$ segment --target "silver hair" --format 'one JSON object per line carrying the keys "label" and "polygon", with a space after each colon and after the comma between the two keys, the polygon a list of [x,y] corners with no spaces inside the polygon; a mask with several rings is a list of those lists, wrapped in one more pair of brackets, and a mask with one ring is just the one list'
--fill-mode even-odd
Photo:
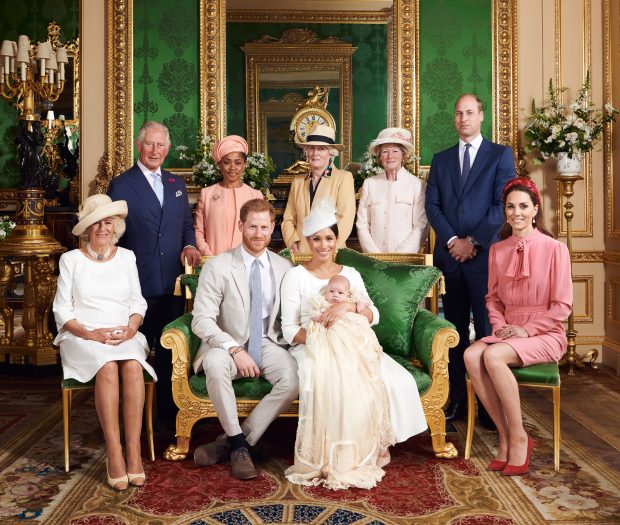
{"label": "silver hair", "polygon": [[[324,145],[319,145],[322,146],[327,147],[329,154],[332,159],[338,156],[339,154],[339,150],[335,148],[330,147],[326,144]],[[318,146],[315,144],[311,144],[309,145],[303,145],[302,148],[304,152],[305,153],[307,149],[311,146]]]}
{"label": "silver hair", "polygon": [[[126,225],[125,221],[122,217],[118,216],[109,217],[113,220],[114,229],[114,233],[111,239],[110,244],[115,246],[124,233],[126,229]],[[88,234],[88,230],[94,225],[90,224],[80,236],[81,239],[86,242],[90,241],[90,238]]]}
{"label": "silver hair", "polygon": [[146,121],[141,127],[138,133],[137,140],[140,144],[144,139],[145,134],[148,129],[152,128],[156,128],[165,132],[166,136],[166,140],[169,145],[170,143],[170,137],[168,128],[164,125],[158,122],[154,121]]}

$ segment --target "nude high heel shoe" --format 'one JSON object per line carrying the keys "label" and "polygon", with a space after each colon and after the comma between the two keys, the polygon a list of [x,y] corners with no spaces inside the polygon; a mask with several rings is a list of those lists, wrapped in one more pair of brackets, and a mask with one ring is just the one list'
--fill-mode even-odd
{"label": "nude high heel shoe", "polygon": [[112,488],[119,491],[127,490],[129,483],[129,479],[127,474],[118,478],[111,478],[109,475],[107,457],[106,460],[106,466],[107,484]]}
{"label": "nude high heel shoe", "polygon": [[140,487],[144,485],[146,480],[146,476],[144,472],[143,470],[143,472],[134,474],[128,472],[127,475],[129,484],[133,486]]}

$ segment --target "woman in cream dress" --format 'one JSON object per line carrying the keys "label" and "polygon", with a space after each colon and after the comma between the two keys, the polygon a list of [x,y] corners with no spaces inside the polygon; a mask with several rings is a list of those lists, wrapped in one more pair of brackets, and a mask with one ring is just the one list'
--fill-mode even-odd
{"label": "woman in cream dress", "polygon": [[[134,252],[115,246],[120,236],[125,232],[126,201],[113,201],[106,195],[94,195],[85,200],[78,215],[79,221],[73,230],[74,235],[82,236],[87,242],[83,248],[70,251],[61,256],[59,264],[60,272],[53,310],[59,332],[53,344],[59,345],[64,379],[74,379],[84,383],[96,376],[95,393],[95,405],[105,438],[107,458],[108,483],[113,489],[124,490],[130,485],[142,486],[147,478],[143,471],[140,448],[140,437],[144,396],[143,368],[156,380],[155,370],[146,362],[149,350],[145,337],[138,331],[147,308],[146,301],[142,298]],[[123,456],[119,424],[119,385],[121,380],[126,453],[126,464]]]}
{"label": "woman in cream dress", "polygon": [[403,165],[405,159],[413,153],[414,148],[409,130],[401,128],[388,128],[381,131],[376,139],[371,142],[368,149],[370,153],[376,156],[384,171],[366,179],[362,185],[356,223],[358,238],[363,251],[367,253],[419,253],[424,246],[428,231],[428,222],[425,211],[425,183],[406,169]]}
{"label": "woman in cream dress", "polygon": [[[304,222],[303,234],[307,239],[312,258],[308,263],[294,267],[285,275],[281,288],[282,327],[284,337],[292,346],[291,353],[298,362],[300,398],[300,415],[295,448],[295,464],[286,471],[287,478],[292,482],[310,485],[325,484],[328,488],[373,487],[383,476],[382,466],[390,460],[385,447],[393,442],[401,442],[425,430],[427,426],[415,380],[408,371],[382,352],[374,363],[370,352],[365,352],[370,356],[367,360],[357,352],[354,340],[339,351],[319,345],[326,339],[316,324],[322,324],[328,329],[346,313],[354,311],[355,305],[349,302],[332,305],[318,317],[313,317],[313,299],[334,275],[340,274],[348,279],[352,287],[367,295],[361,275],[353,268],[336,264],[333,260],[338,235],[337,218],[334,208],[318,202],[316,207]],[[379,321],[379,312],[373,304],[362,312],[371,326]],[[376,393],[378,388],[387,395],[385,406],[378,404],[381,396]]]}

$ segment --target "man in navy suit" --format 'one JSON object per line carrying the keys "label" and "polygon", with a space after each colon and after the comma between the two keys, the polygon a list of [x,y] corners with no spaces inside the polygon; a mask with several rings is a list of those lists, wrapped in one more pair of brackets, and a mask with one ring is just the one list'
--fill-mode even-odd
{"label": "man in navy suit", "polygon": [[111,181],[107,194],[114,200],[126,200],[128,207],[125,234],[120,238],[119,245],[131,250],[135,253],[142,293],[147,302],[148,308],[140,331],[145,335],[151,348],[155,347],[155,369],[158,375],[157,390],[157,420],[169,430],[175,429],[176,408],[173,403],[171,387],[171,354],[160,346],[159,340],[164,326],[184,313],[184,299],[173,295],[175,280],[183,271],[183,262],[185,258],[195,267],[200,261],[200,255],[195,246],[195,233],[185,185],[182,179],[160,168],[170,149],[169,131],[165,126],[156,122],[146,122],[139,131],[136,143],[139,159],[133,167]]}
{"label": "man in navy suit", "polygon": [[498,240],[497,234],[504,217],[501,194],[504,185],[516,175],[512,148],[491,142],[483,138],[480,131],[484,116],[480,99],[473,94],[462,94],[456,101],[454,113],[455,126],[459,136],[459,144],[434,155],[427,186],[425,206],[428,219],[435,232],[434,263],[444,274],[446,288],[443,303],[445,317],[456,326],[460,339],[458,346],[451,350],[449,366],[450,390],[450,404],[446,412],[446,420],[449,427],[452,420],[464,417],[466,410],[465,368],[463,354],[469,343],[470,311],[473,315],[476,339],[489,335],[491,329],[486,309],[485,298],[487,291],[489,247]]}

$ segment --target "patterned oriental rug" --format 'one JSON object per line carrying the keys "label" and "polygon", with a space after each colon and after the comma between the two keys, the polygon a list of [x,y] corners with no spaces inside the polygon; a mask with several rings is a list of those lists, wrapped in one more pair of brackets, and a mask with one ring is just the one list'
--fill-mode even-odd
{"label": "patterned oriental rug", "polygon": [[[33,523],[83,525],[159,524],[230,525],[278,524],[434,525],[575,524],[586,525],[620,523],[620,478],[566,436],[563,440],[561,472],[553,471],[551,426],[526,405],[527,430],[538,442],[530,475],[509,479],[485,470],[484,466],[492,458],[495,435],[485,431],[477,432],[471,463],[460,459],[446,461],[434,459],[428,436],[416,437],[394,448],[384,480],[373,490],[334,491],[290,485],[283,477],[283,469],[291,463],[296,420],[276,421],[262,440],[257,452],[258,479],[242,482],[231,477],[228,464],[199,469],[190,460],[174,463],[159,459],[153,463],[144,461],[148,480],[144,488],[116,492],[106,486],[102,437],[96,417],[92,392],[81,392],[74,396],[71,444],[71,473],[63,472],[62,411],[59,392],[0,392],[0,523]],[[198,428],[193,445],[212,439],[218,432],[218,424],[208,423]],[[465,428],[461,424],[458,434],[451,435],[462,456]],[[160,442],[157,447],[159,456],[168,443]]]}

